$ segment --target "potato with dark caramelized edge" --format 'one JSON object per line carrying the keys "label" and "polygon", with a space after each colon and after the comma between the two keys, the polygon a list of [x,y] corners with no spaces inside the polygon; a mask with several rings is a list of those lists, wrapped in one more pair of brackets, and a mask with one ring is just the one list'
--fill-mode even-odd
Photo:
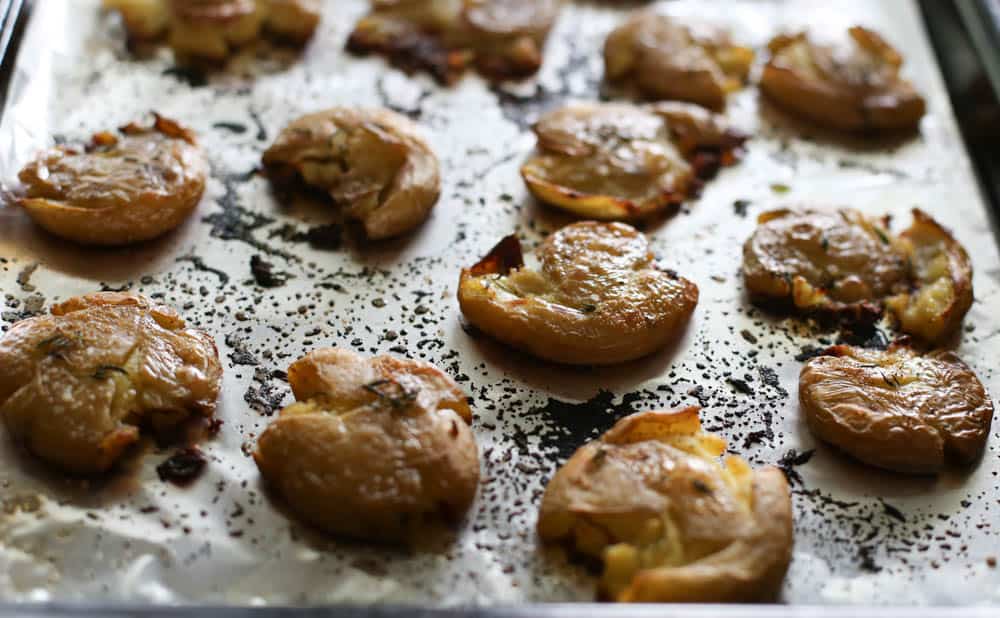
{"label": "potato with dark caramelized edge", "polygon": [[887,305],[898,321],[901,329],[931,344],[940,344],[957,332],[973,301],[972,269],[970,259],[964,247],[943,227],[923,211],[914,208],[912,226],[900,235],[900,241],[909,261],[914,285],[912,290],[889,299]]}
{"label": "potato with dark caramelized edge", "polygon": [[718,111],[724,108],[728,94],[741,88],[747,78],[754,56],[753,49],[735,44],[726,29],[707,22],[670,16],[653,9],[640,9],[609,35],[604,46],[605,74],[610,81],[633,83],[646,98],[688,101]]}
{"label": "potato with dark caramelized edge", "polygon": [[745,137],[728,126],[723,118],[694,105],[681,103],[661,103],[648,106],[608,103],[577,103],[568,105],[544,115],[534,126],[539,150],[521,167],[521,174],[532,194],[540,200],[583,217],[602,220],[640,220],[678,205],[699,190],[704,181],[714,176],[720,166],[734,163]]}
{"label": "potato with dark caramelized edge", "polygon": [[806,420],[813,434],[858,459],[871,465],[904,473],[931,474],[940,471],[949,459],[965,465],[976,461],[985,449],[993,414],[993,404],[974,372],[952,352],[942,351],[920,354],[905,345],[893,344],[886,352],[841,345],[829,349],[821,356],[809,360],[800,372],[799,397]]}
{"label": "potato with dark caramelized edge", "polygon": [[701,430],[697,406],[672,411],[646,412],[625,417],[599,439],[581,447],[548,483],[540,509],[537,531],[544,542],[563,544],[584,555],[602,560],[604,568],[599,587],[600,597],[621,602],[750,602],[776,599],[790,562],[793,542],[792,515],[789,487],[782,471],[772,466],[753,471],[742,458],[730,455],[719,461],[725,450],[725,440]]}
{"label": "potato with dark caramelized edge", "polygon": [[188,329],[175,311],[136,294],[99,293],[67,300],[52,307],[52,315],[32,318],[15,323],[0,341],[0,415],[13,438],[43,460],[75,475],[92,475],[107,471],[140,436],[140,425],[149,424],[160,431],[195,416],[212,416],[219,390],[222,372],[213,338],[200,331]]}
{"label": "potato with dark caramelized edge", "polygon": [[754,300],[789,305],[797,311],[821,311],[862,315],[880,313],[883,298],[906,289],[908,269],[905,253],[881,222],[866,217],[858,211],[849,208],[829,211],[805,210],[775,210],[759,216],[757,229],[744,245],[742,269],[747,290]]}
{"label": "potato with dark caramelized edge", "polygon": [[898,52],[874,31],[858,26],[848,29],[849,42],[838,45],[826,45],[815,42],[805,33],[777,36],[768,44],[771,56],[764,68],[760,82],[761,91],[778,106],[823,126],[837,130],[868,132],[916,130],[925,112],[925,101],[910,83],[898,76],[903,59]]}
{"label": "potato with dark caramelized edge", "polygon": [[209,165],[192,132],[172,120],[156,115],[154,125],[147,127],[134,123],[120,129],[118,134],[107,132],[95,134],[89,144],[83,147],[63,145],[45,151],[21,170],[19,178],[26,188],[26,196],[18,201],[36,223],[57,236],[88,245],[124,245],[152,239],[177,227],[195,209],[203,194]]}
{"label": "potato with dark caramelized edge", "polygon": [[570,364],[601,365],[620,363],[648,355],[678,338],[687,324],[699,299],[697,285],[672,273],[656,269],[646,238],[632,227],[619,223],[580,222],[563,228],[548,237],[535,253],[538,269],[525,266],[517,237],[507,236],[478,264],[461,272],[458,297],[462,313],[470,323],[496,339],[546,360]]}
{"label": "potato with dark caramelized edge", "polygon": [[271,178],[279,182],[298,180],[327,192],[348,218],[361,222],[369,239],[376,240],[401,235],[422,224],[439,198],[440,184],[438,160],[412,122],[397,113],[381,109],[334,108],[301,117],[287,126],[263,156],[263,163]]}
{"label": "potato with dark caramelized edge", "polygon": [[560,10],[562,0],[373,0],[373,11],[357,23],[346,44],[349,51],[361,54],[374,52],[386,55],[393,63],[407,70],[427,70],[440,82],[448,84],[457,80],[467,67],[474,64],[488,77],[495,79],[523,78],[536,73],[542,63],[544,44]]}
{"label": "potato with dark caramelized edge", "polygon": [[381,542],[409,541],[441,523],[453,523],[464,515],[474,499],[480,473],[475,438],[469,426],[473,417],[465,395],[453,380],[429,363],[384,356],[367,358],[350,351],[330,348],[314,351],[292,364],[287,375],[297,402],[287,406],[260,436],[254,458],[266,482],[303,520],[328,533]]}

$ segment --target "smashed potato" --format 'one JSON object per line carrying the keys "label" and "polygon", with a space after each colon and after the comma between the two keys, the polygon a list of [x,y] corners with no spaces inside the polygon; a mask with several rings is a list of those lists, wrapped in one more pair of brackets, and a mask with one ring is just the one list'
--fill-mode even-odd
{"label": "smashed potato", "polygon": [[768,44],[771,56],[764,68],[760,82],[761,91],[778,106],[821,125],[838,130],[871,132],[916,130],[925,112],[925,101],[909,82],[901,78],[899,74],[903,60],[900,54],[877,33],[865,28],[856,26],[848,29],[849,41],[836,45],[820,44],[805,33],[777,36]]}
{"label": "smashed potato", "polygon": [[798,310],[839,312],[878,311],[877,307],[884,297],[905,289],[908,275],[906,257],[900,246],[890,237],[885,225],[851,209],[840,209],[835,211],[793,210],[780,210],[763,213],[758,220],[758,227],[743,247],[743,272],[747,289],[756,300],[788,303]]}
{"label": "smashed potato", "polygon": [[562,0],[373,0],[371,13],[358,22],[348,41],[348,50],[361,54],[374,52],[385,55],[395,64],[406,70],[426,70],[442,83],[454,83],[471,64],[477,66],[482,73],[494,79],[520,78],[534,74],[541,67],[544,44],[559,12]]}
{"label": "smashed potato", "polygon": [[271,177],[279,182],[299,180],[329,193],[334,202],[341,206],[346,217],[361,222],[369,239],[382,239],[406,233],[425,221],[441,193],[438,160],[412,122],[397,113],[380,109],[334,108],[299,118],[284,129],[273,144],[263,155],[263,162]]}
{"label": "smashed potato", "polygon": [[452,379],[431,364],[385,356],[366,358],[345,349],[316,350],[291,365],[287,374],[296,399],[261,435],[254,458],[265,480],[301,518],[323,531],[375,541],[408,541],[431,525],[459,520],[472,504],[478,483],[479,469],[476,441],[469,426],[472,415],[465,395]]}
{"label": "smashed potato", "polygon": [[605,568],[598,588],[602,597],[621,602],[745,602],[775,599],[790,562],[793,542],[791,501],[787,482],[781,470],[770,466],[753,471],[738,455],[718,459],[725,451],[725,440],[701,430],[698,406],[678,410],[640,413],[625,417],[599,439],[580,448],[549,482],[542,500],[537,529],[543,542],[561,543],[586,556],[602,560]]}
{"label": "smashed potato", "polygon": [[907,346],[893,344],[886,352],[841,345],[830,348],[826,353],[807,362],[800,373],[799,397],[809,427],[816,436],[869,465],[906,473],[927,474],[939,472],[950,459],[967,465],[979,458],[986,446],[993,414],[993,404],[974,372],[952,352],[937,351],[922,355]]}
{"label": "smashed potato", "polygon": [[642,94],[650,98],[687,101],[718,111],[724,108],[728,94],[741,88],[747,78],[754,56],[753,49],[735,44],[726,29],[707,23],[668,16],[654,9],[643,9],[636,12],[624,23],[611,32],[604,46],[605,74],[610,81],[628,81],[636,86]]}
{"label": "smashed potato", "polygon": [[923,211],[914,208],[912,225],[897,237],[891,236],[885,224],[850,209],[823,211],[782,209],[761,214],[757,229],[743,247],[743,273],[748,291],[755,300],[788,304],[800,311],[824,311],[852,315],[856,318],[879,316],[884,305],[895,316],[901,330],[931,344],[941,343],[958,330],[973,301],[972,268],[967,252],[949,232]]}
{"label": "smashed potato", "polygon": [[153,40],[166,36],[175,53],[182,59],[198,59],[218,62],[224,60],[239,47],[254,41],[265,30],[284,40],[302,44],[311,38],[320,20],[320,0],[104,0],[105,9],[120,11],[129,37],[140,40]]}
{"label": "smashed potato", "polygon": [[899,240],[909,260],[914,288],[889,299],[886,306],[899,322],[901,330],[932,344],[941,343],[958,330],[973,301],[972,268],[968,254],[949,232],[923,211],[914,209],[912,226],[900,235]]}
{"label": "smashed potato", "polygon": [[717,172],[720,166],[733,164],[746,137],[727,126],[724,119],[695,105],[680,103],[661,103],[648,106],[602,103],[578,103],[568,105],[544,115],[534,127],[538,142],[538,152],[523,165],[521,173],[530,191],[539,200],[588,218],[603,220],[636,220],[645,218],[677,205],[698,191],[704,182]]}
{"label": "smashed potato", "polygon": [[16,322],[0,341],[0,414],[10,434],[36,456],[68,472],[85,476],[107,471],[140,436],[140,425],[151,424],[155,430],[173,426],[195,415],[210,416],[215,409],[222,373],[215,344],[208,334],[187,328],[177,312],[137,294],[99,293],[70,299],[51,308],[52,314]]}
{"label": "smashed potato", "polygon": [[605,365],[624,362],[653,353],[678,337],[688,322],[698,301],[697,285],[671,272],[656,269],[646,238],[632,227],[619,223],[581,222],[565,227],[548,237],[535,253],[538,269],[525,265],[517,236],[506,237],[479,263],[461,273],[458,297],[462,313],[470,323],[496,339],[544,359],[567,364]]}
{"label": "smashed potato", "polygon": [[26,188],[26,196],[18,201],[36,223],[57,236],[88,245],[123,245],[151,239],[174,229],[194,210],[203,195],[208,169],[207,161],[192,132],[172,120],[156,115],[154,123],[150,128],[133,123],[119,129],[118,134],[108,132],[96,133],[87,146],[58,146],[42,153],[20,171],[19,178]]}

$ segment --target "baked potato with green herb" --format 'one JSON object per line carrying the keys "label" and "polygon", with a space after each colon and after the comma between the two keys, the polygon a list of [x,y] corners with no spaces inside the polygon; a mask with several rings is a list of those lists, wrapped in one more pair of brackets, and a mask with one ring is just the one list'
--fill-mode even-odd
{"label": "baked potato with green herb", "polygon": [[884,351],[837,345],[806,363],[800,373],[799,398],[809,428],[817,437],[870,465],[905,473],[930,474],[940,471],[949,460],[968,465],[980,457],[987,445],[994,405],[974,372],[951,351],[938,351],[922,354],[905,345],[895,344]]}
{"label": "baked potato with green herb", "polygon": [[671,102],[644,106],[614,103],[574,103],[547,113],[533,127],[538,140],[537,151],[521,168],[521,175],[532,194],[541,201],[589,219],[634,221],[644,219],[678,205],[693,194],[723,166],[735,163],[745,136],[730,128],[723,118],[695,105]]}
{"label": "baked potato with green herb", "polygon": [[601,365],[620,363],[653,353],[681,335],[698,302],[698,286],[672,272],[658,269],[644,235],[626,224],[587,221],[569,225],[549,236],[533,255],[538,267],[526,266],[517,236],[505,237],[481,262],[462,271],[457,298],[466,320],[490,336],[543,359],[568,364]]}
{"label": "baked potato with green herb", "polygon": [[93,475],[107,471],[140,436],[141,426],[164,430],[194,416],[210,416],[215,409],[222,373],[215,344],[207,333],[185,328],[184,320],[172,309],[135,294],[107,292],[72,298],[51,308],[52,315],[31,318],[15,323],[0,341],[0,415],[12,437],[39,458],[72,474]]}
{"label": "baked potato with green herb", "polygon": [[460,520],[473,502],[479,479],[478,450],[470,426],[472,415],[465,394],[451,378],[429,363],[386,356],[368,358],[347,350],[330,348],[313,351],[289,366],[288,379],[297,402],[285,407],[260,436],[254,458],[265,481],[304,521],[328,533],[381,542],[410,541],[429,527]]}
{"label": "baked potato with green herb", "polygon": [[719,461],[727,448],[724,440],[701,429],[698,406],[676,410],[638,413],[625,417],[600,438],[581,447],[549,482],[542,500],[537,529],[543,542],[564,544],[573,551],[604,563],[598,592],[602,598],[622,602],[746,602],[775,600],[791,559],[793,542],[791,498],[787,481],[779,469],[770,466],[754,470],[741,458],[732,454]]}

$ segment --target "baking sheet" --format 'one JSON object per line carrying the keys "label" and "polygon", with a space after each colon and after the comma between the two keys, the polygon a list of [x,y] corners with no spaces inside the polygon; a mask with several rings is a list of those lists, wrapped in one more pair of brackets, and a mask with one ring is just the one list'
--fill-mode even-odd
{"label": "baking sheet", "polygon": [[[538,544],[533,531],[541,489],[559,462],[626,412],[701,402],[705,427],[726,436],[732,449],[758,464],[782,462],[794,482],[796,549],[782,598],[787,603],[996,603],[1000,598],[1000,545],[993,522],[999,507],[996,431],[981,465],[932,479],[912,479],[868,469],[815,444],[798,415],[795,355],[838,336],[764,314],[746,303],[739,274],[740,248],[760,211],[788,204],[846,205],[894,215],[898,229],[907,225],[909,209],[918,205],[952,228],[974,258],[976,297],[958,351],[995,395],[1000,389],[995,367],[1000,321],[996,311],[1000,267],[995,240],[914,2],[670,2],[667,10],[712,15],[731,24],[739,37],[759,47],[778,29],[808,24],[829,31],[859,22],[877,28],[906,53],[906,73],[927,96],[929,112],[916,139],[888,144],[848,142],[796,123],[759,103],[753,88],[734,97],[728,111],[734,122],[755,135],[741,164],[726,171],[680,214],[646,229],[660,262],[699,283],[702,298],[687,335],[677,346],[645,360],[607,369],[561,368],[532,360],[463,330],[455,298],[459,268],[473,263],[503,235],[516,230],[530,246],[569,220],[529,198],[516,170],[535,143],[526,125],[562,100],[602,95],[600,45],[626,11],[593,3],[568,3],[546,50],[546,63],[537,81],[493,89],[472,74],[448,90],[424,76],[407,77],[375,58],[351,58],[341,50],[352,25],[365,10],[364,0],[328,0],[322,27],[301,58],[257,49],[205,83],[175,68],[164,49],[137,59],[126,50],[119,20],[100,13],[97,0],[36,1],[0,127],[0,176],[10,189],[21,164],[52,139],[81,138],[155,110],[195,128],[213,163],[213,177],[197,213],[176,233],[134,249],[103,251],[79,250],[41,232],[13,207],[0,207],[0,273],[3,327],[60,299],[100,289],[127,289],[158,296],[215,336],[226,368],[218,436],[201,444],[211,461],[204,475],[187,490],[160,482],[154,470],[173,450],[152,445],[105,483],[57,478],[0,438],[0,598],[11,601],[124,601],[157,603],[302,604],[379,601],[430,604],[500,604],[593,599],[593,574]],[[286,517],[267,496],[248,452],[273,410],[291,397],[278,372],[305,351],[327,345],[423,358],[444,367],[474,398],[483,479],[469,521],[452,537],[406,551],[323,539]],[[335,215],[320,203],[279,204],[265,180],[250,173],[278,129],[301,113],[341,104],[388,106],[418,119],[443,163],[443,197],[428,223],[410,238],[374,245],[346,236],[339,248],[323,233]],[[249,270],[252,255],[260,255],[289,279],[277,289],[257,286]]]}

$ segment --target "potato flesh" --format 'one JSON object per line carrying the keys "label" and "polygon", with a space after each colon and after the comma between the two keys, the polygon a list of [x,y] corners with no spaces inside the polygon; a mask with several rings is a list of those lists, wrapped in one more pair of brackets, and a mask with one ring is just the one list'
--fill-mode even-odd
{"label": "potato flesh", "polygon": [[[543,540],[567,543],[576,550],[604,560],[601,594],[618,601],[661,601],[698,600],[704,602],[766,598],[780,581],[790,557],[791,515],[786,483],[780,476],[768,478],[777,480],[784,504],[765,522],[756,510],[755,474],[740,457],[728,457],[721,465],[717,459],[726,446],[718,437],[700,431],[696,407],[680,411],[643,413],[624,418],[600,440],[583,446],[557,473],[546,489],[539,518],[539,532]],[[692,597],[671,578],[685,572],[688,567],[701,571],[701,582],[718,582],[716,596],[699,591]],[[749,541],[768,548],[764,556],[743,556],[742,545]],[[741,565],[734,572],[718,561]],[[738,570],[740,584],[729,578]]]}
{"label": "potato flesh", "polygon": [[0,343],[0,413],[13,436],[39,457],[71,473],[88,475],[106,471],[139,436],[139,422],[150,421],[156,427],[173,425],[192,415],[210,415],[215,406],[222,371],[212,339],[203,333],[184,329],[184,322],[171,310],[150,304],[148,300],[134,295],[103,293],[75,299],[53,307],[53,315],[29,319],[15,325]]}
{"label": "potato flesh", "polygon": [[985,448],[993,413],[992,403],[975,374],[953,353],[940,351],[921,356],[910,348],[897,346],[887,351],[868,350],[838,345],[826,355],[812,359],[803,367],[800,378],[800,399],[809,425],[814,434],[869,464],[905,473],[933,473],[939,471],[950,458],[966,464],[975,460]]}
{"label": "potato flesh", "polygon": [[656,98],[689,101],[717,110],[724,108],[726,94],[739,89],[747,77],[754,55],[751,49],[733,44],[728,32],[705,23],[686,22],[653,10],[641,10],[610,34],[605,45],[605,65],[608,78],[614,80],[631,79],[645,95]]}
{"label": "potato flesh", "polygon": [[879,301],[905,284],[907,273],[905,257],[881,225],[856,211],[843,209],[833,212],[801,211],[777,211],[763,215],[759,226],[744,246],[743,272],[749,292],[759,298],[791,302],[794,307],[803,310],[823,309],[838,310],[870,301]]}
{"label": "potato flesh", "polygon": [[964,248],[941,226],[929,216],[918,210],[914,210],[914,224],[900,236],[909,258],[915,284],[913,291],[890,298],[887,305],[899,322],[903,331],[914,335],[929,343],[941,343],[957,331],[973,301],[972,272],[971,262]]}

